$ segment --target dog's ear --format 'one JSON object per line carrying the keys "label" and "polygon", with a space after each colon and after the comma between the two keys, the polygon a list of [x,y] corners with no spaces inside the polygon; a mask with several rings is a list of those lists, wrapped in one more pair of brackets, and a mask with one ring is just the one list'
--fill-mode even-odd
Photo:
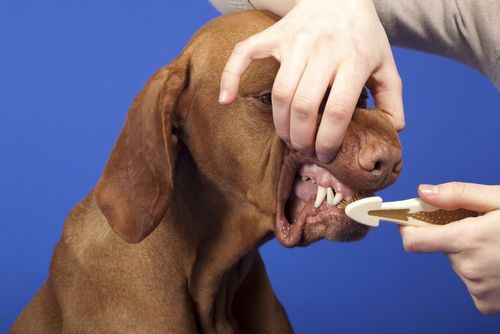
{"label": "dog's ear", "polygon": [[173,194],[174,143],[176,139],[172,132],[172,124],[175,117],[178,99],[186,84],[186,67],[176,62],[164,67],[152,76],[135,99],[128,113],[126,122],[118,138],[105,168],[95,189],[96,202],[103,213],[114,232],[126,241],[133,243],[139,242],[149,235],[160,222],[168,209]]}

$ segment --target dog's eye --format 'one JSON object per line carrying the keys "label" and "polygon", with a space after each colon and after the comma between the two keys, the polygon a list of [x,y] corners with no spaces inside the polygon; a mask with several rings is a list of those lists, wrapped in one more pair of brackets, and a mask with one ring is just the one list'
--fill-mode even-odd
{"label": "dog's eye", "polygon": [[265,94],[264,94],[257,97],[258,100],[259,98],[259,101],[267,105],[272,105],[272,97],[270,92]]}

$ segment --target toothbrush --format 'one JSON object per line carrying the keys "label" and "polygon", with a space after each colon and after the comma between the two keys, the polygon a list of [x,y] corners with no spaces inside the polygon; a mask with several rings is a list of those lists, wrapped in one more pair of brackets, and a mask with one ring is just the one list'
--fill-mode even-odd
{"label": "toothbrush", "polygon": [[480,215],[480,213],[463,209],[449,210],[438,208],[424,202],[418,198],[413,198],[405,200],[384,203],[381,197],[376,196],[359,199],[352,202],[345,207],[345,211],[346,215],[358,223],[374,227],[378,227],[381,220],[402,225],[414,226],[443,225],[469,217],[475,217]]}

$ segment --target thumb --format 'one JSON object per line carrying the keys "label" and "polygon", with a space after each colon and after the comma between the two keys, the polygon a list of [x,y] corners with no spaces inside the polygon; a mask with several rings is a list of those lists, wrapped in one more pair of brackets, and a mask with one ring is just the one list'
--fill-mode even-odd
{"label": "thumb", "polygon": [[420,185],[418,190],[420,198],[425,202],[440,208],[447,209],[456,209],[461,208],[481,212],[488,212],[496,209],[500,209],[500,186],[481,185],[472,183],[452,182],[438,185],[430,185],[424,184]]}

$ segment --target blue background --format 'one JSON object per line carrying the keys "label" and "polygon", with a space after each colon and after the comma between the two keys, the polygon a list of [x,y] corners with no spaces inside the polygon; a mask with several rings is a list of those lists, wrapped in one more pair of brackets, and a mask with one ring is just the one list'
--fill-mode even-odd
{"label": "blue background", "polygon": [[[4,332],[35,293],[46,277],[52,250],[60,235],[63,222],[70,209],[88,193],[96,182],[123,123],[129,104],[149,76],[178,53],[195,30],[218,13],[205,0],[105,1],[4,1],[0,5],[0,277],[0,332]],[[409,255],[404,252],[397,228],[386,224],[375,230],[362,242],[350,244],[318,243],[305,249],[284,249],[275,241],[266,244],[262,250],[273,285],[298,333],[366,333],[500,333],[500,318],[481,315],[475,308],[465,288],[443,255]],[[455,180],[500,184],[498,134],[500,127],[500,99],[492,84],[484,77],[465,66],[449,60],[412,51],[395,49],[395,56],[404,84],[407,129],[401,134],[404,150],[404,170],[398,183],[381,194],[387,201],[414,197],[419,182],[434,183]]]}

